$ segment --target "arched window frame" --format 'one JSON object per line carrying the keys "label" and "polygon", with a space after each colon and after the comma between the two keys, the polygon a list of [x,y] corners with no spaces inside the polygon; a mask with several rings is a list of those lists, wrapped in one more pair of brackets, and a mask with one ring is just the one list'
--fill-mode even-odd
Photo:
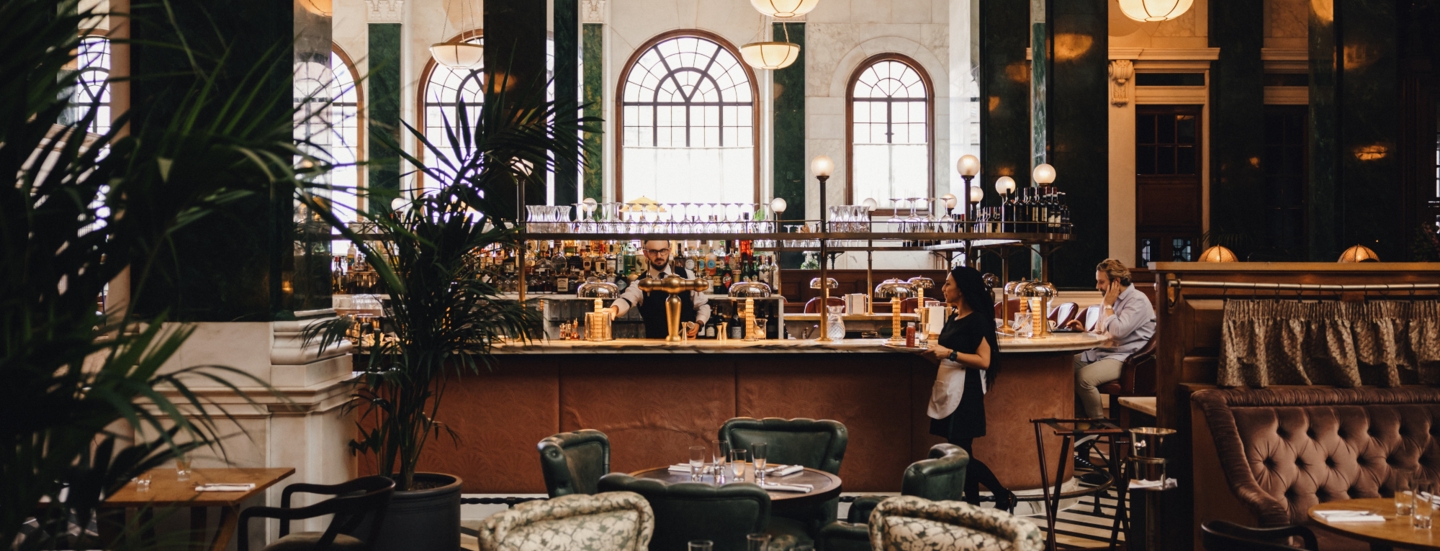
{"label": "arched window frame", "polygon": [[[642,56],[659,43],[675,38],[684,37],[702,38],[718,44],[738,60],[742,59],[739,50],[729,41],[717,34],[697,29],[683,29],[666,32],[654,37],[636,49],[622,68],[615,94],[613,132],[617,136],[614,162],[615,200],[623,200],[623,176],[624,128],[625,88],[629,81],[628,76]],[[744,70],[751,89],[752,117],[751,116],[753,159],[753,201],[758,204],[761,200],[760,188],[761,184],[760,113],[761,106],[757,79],[754,70],[742,61],[740,65]]]}
{"label": "arched window frame", "polygon": [[[434,58],[430,56],[420,75],[418,91],[416,98],[416,128],[424,132],[428,132],[428,126],[432,121],[427,121],[427,112],[430,105],[427,98],[430,89],[431,79],[436,70],[440,67]],[[459,34],[446,41],[447,45],[465,42],[474,39],[483,46],[483,29],[474,29]],[[474,70],[461,82],[462,88],[472,77],[484,87],[483,65],[478,69]],[[422,162],[426,161],[427,149],[418,138],[415,142],[415,157]],[[416,172],[416,188],[423,189],[425,186],[423,173]],[[436,146],[444,147],[443,143]],[[452,125],[457,121],[451,120]]]}
{"label": "arched window frame", "polygon": [[[926,166],[927,182],[927,197],[935,195],[935,115],[934,111],[935,87],[928,73],[919,62],[905,55],[896,53],[882,53],[870,57],[861,62],[851,74],[846,90],[846,204],[856,204],[857,200],[854,196],[854,134],[855,88],[864,72],[872,66],[880,62],[891,61],[903,63],[917,73],[925,90],[927,158]],[[874,212],[878,215],[894,215],[895,209],[882,205]]]}
{"label": "arched window frame", "polygon": [[[75,72],[76,85],[73,94],[75,107],[73,120],[78,121],[88,109],[78,109],[82,101],[87,105],[93,102],[100,111],[94,120],[93,126],[85,130],[97,134],[104,134],[110,129],[114,113],[109,79],[113,61],[112,40],[102,32],[84,33],[80,38],[82,44],[76,49]],[[99,52],[89,49],[85,44],[101,44]],[[88,55],[95,57],[89,60],[81,59]]]}
{"label": "arched window frame", "polygon": [[[332,127],[338,127],[346,118],[342,115],[332,115],[338,108],[342,114],[346,108],[353,110],[353,121],[345,123],[348,127],[352,123],[355,129],[354,155],[357,165],[355,169],[356,181],[354,182],[356,201],[356,210],[363,212],[366,208],[366,196],[363,191],[366,186],[366,173],[364,163],[366,159],[366,105],[364,91],[360,74],[352,58],[337,44],[332,42],[332,54],[340,60],[349,76],[355,100],[353,104],[336,97],[331,105],[332,113],[330,120]],[[335,128],[331,132],[342,135],[343,129]],[[332,62],[332,73],[335,68]],[[335,78],[340,79],[338,73]],[[337,89],[342,94],[343,90]]]}

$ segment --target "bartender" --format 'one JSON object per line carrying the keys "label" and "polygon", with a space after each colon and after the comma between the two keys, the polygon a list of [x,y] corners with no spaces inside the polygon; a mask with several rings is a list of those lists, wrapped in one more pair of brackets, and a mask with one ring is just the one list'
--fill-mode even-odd
{"label": "bartender", "polygon": [[[638,308],[644,321],[646,338],[661,339],[668,337],[667,320],[665,306],[669,293],[662,291],[643,292],[638,284],[631,284],[615,301],[611,308],[616,318],[622,316],[632,308]],[[643,253],[649,266],[642,278],[662,279],[672,274],[691,280],[694,275],[684,268],[670,264],[672,250],[669,240],[647,240],[642,243]],[[680,320],[688,337],[694,339],[699,329],[709,318],[711,309],[705,293],[698,291],[687,291],[679,295],[681,302]]]}

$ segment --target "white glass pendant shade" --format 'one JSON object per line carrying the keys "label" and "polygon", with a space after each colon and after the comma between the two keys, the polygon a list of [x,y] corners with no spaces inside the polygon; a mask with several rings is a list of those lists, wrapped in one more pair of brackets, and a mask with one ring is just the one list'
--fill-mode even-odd
{"label": "white glass pendant shade", "polygon": [[1186,13],[1192,6],[1194,0],[1118,0],[1119,7],[1125,16],[1136,21],[1147,22],[1157,22],[1175,19]]}
{"label": "white glass pendant shade", "polygon": [[463,43],[438,43],[432,45],[430,49],[433,58],[440,64],[453,69],[462,70],[471,70],[483,66],[483,47],[477,44]]}
{"label": "white glass pendant shade", "polygon": [[820,155],[811,160],[811,172],[817,177],[828,177],[832,175],[834,167],[832,159],[824,155]]}
{"label": "white glass pendant shade", "polygon": [[1053,183],[1057,175],[1055,168],[1046,162],[1036,166],[1032,172],[1032,176],[1036,182],[1041,185],[1049,185]]}
{"label": "white glass pendant shade", "polygon": [[782,214],[787,210],[788,206],[787,201],[781,197],[776,197],[771,200],[770,205],[772,211],[778,214]]}
{"label": "white glass pendant shade", "polygon": [[972,203],[980,203],[984,198],[984,193],[982,188],[977,185],[969,188],[969,201]]}
{"label": "white glass pendant shade", "polygon": [[740,49],[741,56],[745,63],[756,69],[769,70],[782,69],[794,63],[798,58],[800,46],[794,43],[782,42],[758,42],[743,45]]}
{"label": "white glass pendant shade", "polygon": [[963,176],[974,176],[979,174],[981,168],[979,159],[973,155],[967,155],[961,157],[957,163],[957,171]]}
{"label": "white glass pendant shade", "polygon": [[813,10],[818,4],[819,0],[751,0],[752,6],[763,15],[783,19],[801,16]]}
{"label": "white glass pendant shade", "polygon": [[1002,195],[1007,195],[1014,192],[1016,188],[1016,184],[1013,178],[1006,176],[1001,176],[995,183],[996,192]]}

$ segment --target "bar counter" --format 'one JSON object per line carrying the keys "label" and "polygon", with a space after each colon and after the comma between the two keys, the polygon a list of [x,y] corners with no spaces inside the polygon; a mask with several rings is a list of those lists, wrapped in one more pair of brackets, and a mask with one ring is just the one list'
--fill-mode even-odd
{"label": "bar counter", "polygon": [[[908,350],[885,347],[882,339],[849,339],[834,343],[795,340],[662,342],[657,340],[553,341],[496,347],[489,366],[478,375],[452,379],[438,418],[459,435],[458,442],[438,437],[427,448],[421,469],[459,475],[467,493],[544,493],[536,443],[550,434],[587,428],[603,431],[611,441],[611,472],[630,472],[686,461],[686,447],[713,440],[723,421],[736,416],[833,419],[846,425],[850,439],[840,475],[846,492],[899,492],[903,470],[942,439],[930,435],[926,411],[937,368]],[[1098,344],[1101,338],[1087,334],[1062,334],[1040,339],[1002,339],[998,379],[987,395],[987,435],[975,441],[975,451],[1013,491],[1038,490],[1040,479],[1031,418],[1073,416],[1073,354]],[[1059,451],[1059,438],[1046,437],[1047,456],[1052,466]]]}

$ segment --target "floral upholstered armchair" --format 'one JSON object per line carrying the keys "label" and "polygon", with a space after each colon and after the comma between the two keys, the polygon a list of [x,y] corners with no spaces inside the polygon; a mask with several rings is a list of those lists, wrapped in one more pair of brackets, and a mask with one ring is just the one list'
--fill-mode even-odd
{"label": "floral upholstered armchair", "polygon": [[479,531],[479,544],[482,551],[647,551],[654,529],[654,514],[646,499],[632,492],[608,492],[595,495],[576,494],[546,500],[523,503],[510,510],[487,518]]}
{"label": "floral upholstered armchair", "polygon": [[884,500],[876,507],[869,518],[869,530],[872,550],[901,551],[940,549],[987,551],[1038,551],[1044,548],[1045,541],[1041,530],[1031,522],[1002,511],[981,508],[957,501],[931,501],[916,497],[902,496]]}

